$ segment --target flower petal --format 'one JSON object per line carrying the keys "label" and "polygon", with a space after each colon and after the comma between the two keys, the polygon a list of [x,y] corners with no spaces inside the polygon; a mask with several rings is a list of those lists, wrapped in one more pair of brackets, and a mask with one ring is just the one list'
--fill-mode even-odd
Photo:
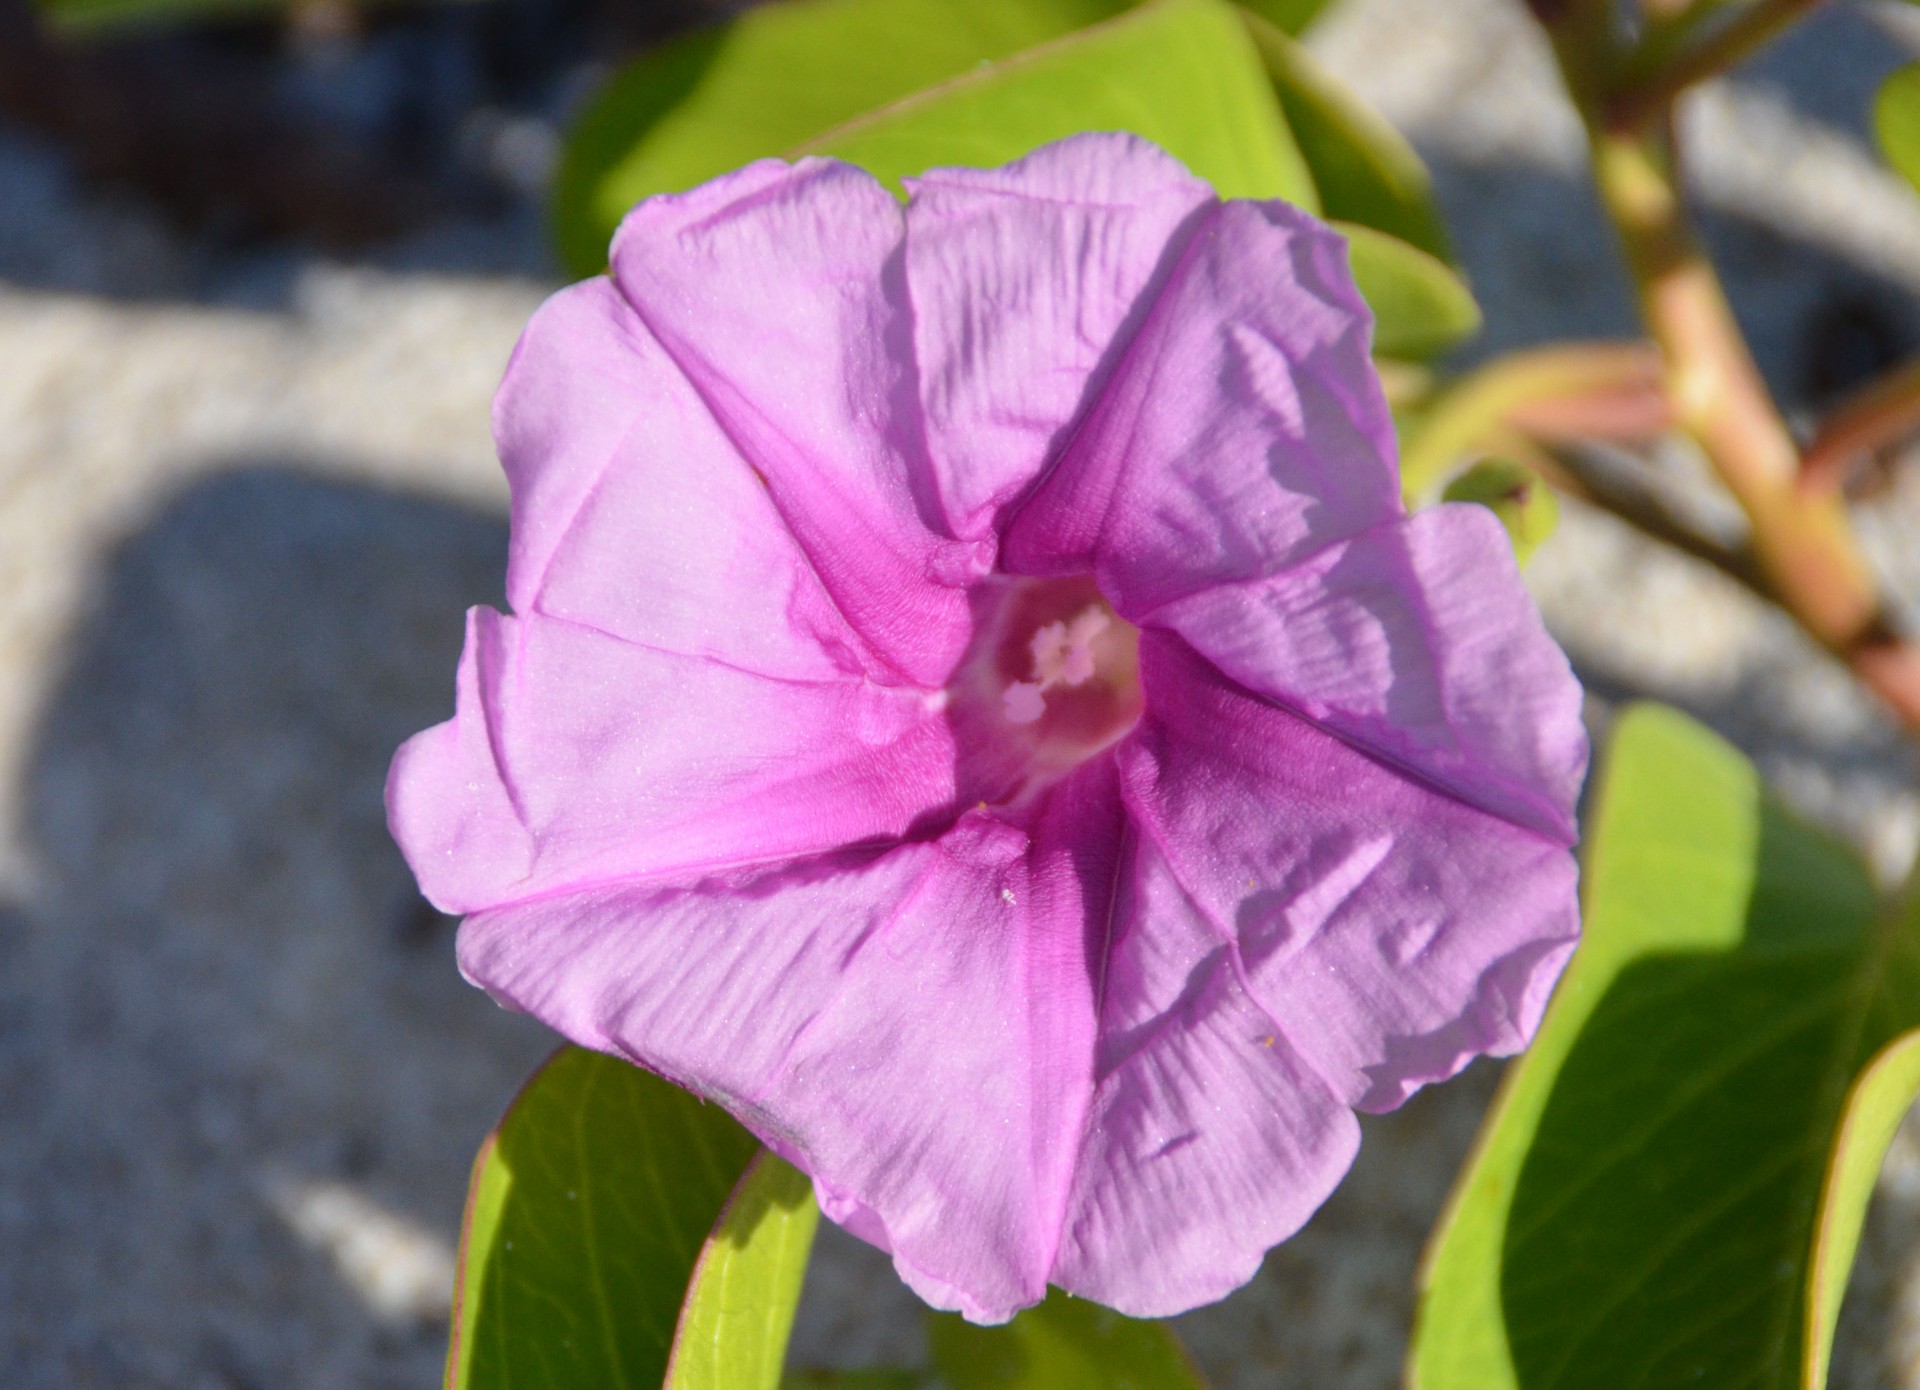
{"label": "flower petal", "polygon": [[756,472],[610,280],[598,279],[558,292],[535,314],[517,347],[495,402],[495,433],[513,495],[508,597],[520,613],[545,612],[663,650],[714,657],[745,669],[798,680],[887,673],[833,603]]}
{"label": "flower petal", "polygon": [[1245,988],[1232,947],[1201,922],[1150,842],[1137,843],[1115,915],[1119,925],[1105,966],[1098,1081],[1079,1157],[1055,1282],[1066,1290],[1138,1317],[1170,1316],[1222,1297],[1252,1278],[1267,1250],[1303,1225],[1349,1168],[1359,1140],[1355,1117]]}
{"label": "flower petal", "polygon": [[1211,188],[1158,148],[1130,134],[1097,133],[1070,137],[998,169],[941,168],[907,181],[907,278],[915,314],[914,336],[928,444],[950,533],[968,538],[988,533],[1000,508],[1025,490],[1055,455],[1084,401],[1097,394],[1134,327],[1128,322],[1154,293],[1184,240],[1180,229],[1214,200]]}
{"label": "flower petal", "polygon": [[874,178],[850,166],[811,158],[792,166],[766,160],[683,194],[651,198],[629,213],[612,245],[612,272],[622,293],[759,477],[841,613],[904,680],[936,688],[956,663],[969,633],[963,586],[991,563],[991,546],[955,543],[935,533],[941,521],[919,422],[903,265],[901,209]]}
{"label": "flower petal", "polygon": [[446,911],[486,903],[490,884],[518,882],[530,874],[537,848],[496,763],[485,691],[499,664],[499,615],[490,609],[474,608],[467,613],[466,637],[456,676],[456,717],[411,736],[396,753],[389,770],[385,798],[390,832],[413,870],[424,895]]}
{"label": "flower petal", "polygon": [[643,328],[610,281],[600,277],[557,292],[537,310],[515,346],[493,405],[493,433],[511,493],[507,597],[516,610],[530,611],[544,586],[550,562],[583,500],[598,483],[649,396]]}
{"label": "flower petal", "polygon": [[1075,860],[1074,848],[1112,840],[1118,803],[1105,765],[1053,804],[1032,835],[974,812],[939,840],[718,877],[688,888],[612,887],[475,914],[460,930],[461,967],[504,1002],[537,1015],[579,1043],[627,1056],[722,1104],[813,1175],[826,1212],[892,1252],[903,1276],[927,1297],[982,1321],[1000,1321],[1044,1296],[1090,1081],[1093,1019],[1086,922],[1112,879],[1109,862]]}
{"label": "flower petal", "polygon": [[1127,618],[1213,585],[1272,574],[1325,545],[1402,514],[1391,420],[1367,352],[1372,317],[1352,284],[1342,239],[1323,225],[1283,203],[1220,204],[1194,232],[1118,364],[1052,471],[1011,519],[1002,564],[1023,574],[1096,573],[1103,593]]}
{"label": "flower petal", "polygon": [[1573,811],[1588,759],[1579,685],[1521,582],[1508,540],[1490,511],[1456,503],[1371,529],[1277,575],[1208,590],[1163,607],[1145,620],[1178,633],[1234,682],[1277,702],[1480,808],[1570,845],[1577,836]]}
{"label": "flower petal", "polygon": [[1508,1055],[1527,1044],[1578,933],[1575,860],[1562,842],[1481,811],[1380,763],[1294,714],[1242,691],[1173,637],[1149,631],[1141,641],[1150,717],[1117,752],[1124,794],[1138,833],[1156,845],[1182,890],[1222,940],[1234,942],[1249,992],[1339,1097],[1365,1110],[1391,1109],[1420,1085],[1455,1074],[1475,1054]]}
{"label": "flower petal", "polygon": [[884,836],[896,836],[953,797],[953,751],[950,733],[927,697],[917,691],[862,683],[777,681],[705,659],[645,649],[592,629],[546,617],[512,618],[481,609],[473,612],[454,721],[419,736],[403,750],[390,783],[390,823],[427,896],[448,911],[471,911],[608,879],[677,873],[782,856],[811,854]]}
{"label": "flower petal", "polygon": [[[1572,802],[1586,755],[1575,688],[1486,517],[1447,510],[1404,520],[1386,408],[1367,353],[1370,322],[1335,233],[1282,204],[1220,203],[1172,160],[1132,137],[1093,134],[996,171],[934,170],[904,212],[867,174],[830,161],[767,162],[635,209],[615,239],[612,278],[560,293],[535,317],[507,372],[495,423],[513,489],[512,617],[472,613],[454,718],[402,748],[389,785],[390,822],[430,898],[467,918],[461,967],[501,1000],[720,1101],[811,1175],[824,1212],[882,1248],[929,1301],[998,1321],[1059,1285],[1137,1315],[1173,1314],[1231,1291],[1317,1208],[1353,1159],[1357,1108],[1386,1108],[1480,1053],[1514,1051],[1530,1037],[1575,936]],[[1145,716],[1132,733],[1029,801],[968,810],[947,686],[975,635],[969,597],[997,564],[1002,576],[1092,576],[1138,634]]]}

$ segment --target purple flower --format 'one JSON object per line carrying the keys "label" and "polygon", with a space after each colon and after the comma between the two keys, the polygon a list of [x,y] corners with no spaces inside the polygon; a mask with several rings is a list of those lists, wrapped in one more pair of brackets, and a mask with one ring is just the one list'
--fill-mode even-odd
{"label": "purple flower", "polygon": [[1384,1110],[1478,1055],[1523,1047],[1576,937],[1573,803],[1587,759],[1576,684],[1524,591],[1498,523],[1472,505],[1404,514],[1389,419],[1368,354],[1370,323],[1335,233],[1284,203],[1224,202],[1167,156],[1136,138],[1091,134],[1052,145],[1005,169],[930,171],[904,209],[870,176],[834,161],[766,162],[633,210],[612,245],[612,273],[551,298],[528,326],[496,402],[496,434],[513,493],[507,615],[471,612],[454,717],[401,749],[388,788],[392,828],[432,901],[461,914],[461,967],[499,1000],[718,1101],[812,1177],[827,1215],[885,1250],[926,1300],[992,1322],[1042,1298],[1047,1282],[1135,1315],[1168,1315],[1227,1294],[1320,1205],[1353,1159],[1359,1110]]}

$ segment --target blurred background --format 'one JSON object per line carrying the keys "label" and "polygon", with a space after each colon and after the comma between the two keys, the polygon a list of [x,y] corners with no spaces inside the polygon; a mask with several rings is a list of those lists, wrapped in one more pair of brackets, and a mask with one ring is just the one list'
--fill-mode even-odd
{"label": "blurred background", "polygon": [[[384,830],[381,784],[394,745],[449,712],[464,607],[501,600],[506,500],[487,434],[487,402],[522,322],[561,278],[546,225],[546,194],[568,119],[614,63],[662,37],[739,7],[692,0],[494,0],[371,8],[328,0],[181,23],[54,29],[24,0],[0,0],[0,1386],[300,1390],[437,1384],[467,1164],[497,1113],[555,1039],[460,982],[450,922],[423,904]],[[1920,350],[1920,199],[1878,163],[1867,110],[1880,77],[1920,55],[1920,8],[1834,3],[1760,58],[1689,99],[1682,132],[1710,241],[1771,386],[1802,417]],[[1557,337],[1633,336],[1631,298],[1588,185],[1581,131],[1519,0],[1344,0],[1309,35],[1317,55],[1397,124],[1422,152],[1488,325],[1458,362]],[[1651,695],[1690,710],[1742,745],[1786,795],[1897,875],[1920,843],[1920,779],[1910,747],[1788,621],[1725,579],[1572,502],[1528,578],[1588,686],[1597,731],[1622,701]],[[1418,1253],[1498,1076],[1487,1064],[1367,1126],[1355,1175],[1246,1292],[1181,1324],[1219,1387],[1384,1387],[1398,1382]],[[1889,1157],[1840,1335],[1836,1385],[1920,1387],[1920,1135],[1905,1133]],[[825,1229],[795,1336],[795,1362],[842,1365],[917,1356],[920,1323],[882,1256]],[[1900,604],[1920,609],[1920,465],[1887,458],[1858,502],[1864,533]]]}

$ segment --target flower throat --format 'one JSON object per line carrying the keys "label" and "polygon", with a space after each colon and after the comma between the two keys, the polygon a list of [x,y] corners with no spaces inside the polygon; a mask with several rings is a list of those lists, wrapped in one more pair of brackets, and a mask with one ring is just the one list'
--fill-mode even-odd
{"label": "flower throat", "polygon": [[1089,575],[1055,579],[1018,579],[996,576],[974,591],[975,630],[971,644],[948,687],[949,709],[965,755],[962,782],[978,800],[998,803],[1023,801],[1122,738],[1136,723],[1143,708],[1138,669],[1138,630],[1115,612]]}

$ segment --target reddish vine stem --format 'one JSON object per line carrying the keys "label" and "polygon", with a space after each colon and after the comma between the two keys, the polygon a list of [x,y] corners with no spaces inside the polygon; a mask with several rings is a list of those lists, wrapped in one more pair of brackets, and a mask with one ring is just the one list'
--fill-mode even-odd
{"label": "reddish vine stem", "polygon": [[1844,485],[1856,460],[1898,443],[1920,428],[1920,361],[1907,364],[1865,388],[1829,413],[1803,454],[1801,462],[1801,487],[1812,490],[1838,490]]}
{"label": "reddish vine stem", "polygon": [[1563,73],[1587,127],[1599,194],[1620,238],[1647,330],[1662,354],[1666,397],[1679,428],[1693,438],[1749,519],[1752,557],[1774,600],[1861,679],[1909,729],[1920,732],[1920,649],[1896,635],[1837,488],[1803,485],[1799,453],[1740,333],[1715,271],[1692,234],[1673,170],[1671,99],[1690,82],[1750,51],[1819,0],[1762,0],[1753,9],[1640,86],[1596,88],[1590,50],[1571,29],[1553,34]]}
{"label": "reddish vine stem", "polygon": [[1464,457],[1481,449],[1495,433],[1512,430],[1546,441],[1595,438],[1618,442],[1639,442],[1654,438],[1672,426],[1661,389],[1659,358],[1645,343],[1565,343],[1515,352],[1489,363],[1451,385],[1429,405],[1423,423],[1406,440],[1402,460],[1402,485],[1411,498],[1426,499],[1437,493],[1451,471]]}

